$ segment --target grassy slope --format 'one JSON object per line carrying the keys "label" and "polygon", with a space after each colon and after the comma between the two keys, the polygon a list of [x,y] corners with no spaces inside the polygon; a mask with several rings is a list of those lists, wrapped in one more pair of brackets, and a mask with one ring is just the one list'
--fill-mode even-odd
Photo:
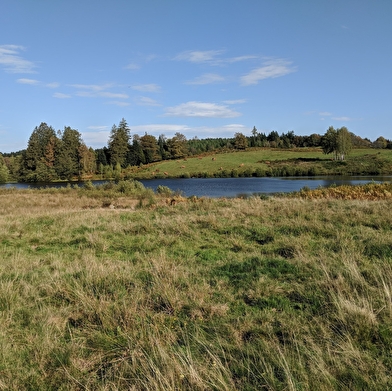
{"label": "grassy slope", "polygon": [[246,151],[230,152],[161,162],[135,169],[133,174],[140,178],[167,177],[218,176],[250,176],[254,175],[261,176],[309,175],[371,174],[369,175],[388,174],[392,173],[392,152],[388,150],[360,149],[353,150],[345,162],[331,161],[331,155],[324,155],[320,149],[312,149],[302,148],[285,150],[277,149],[250,149]]}
{"label": "grassy slope", "polygon": [[163,199],[149,200],[150,207],[137,208],[146,197],[110,198],[117,209],[101,208],[108,205],[107,198],[68,189],[60,191],[1,191],[0,227],[0,389],[13,390],[329,390],[385,390],[391,388],[392,310],[392,216],[384,211],[391,209],[391,197],[383,191],[386,199],[381,201],[285,199],[180,200],[170,207]]}

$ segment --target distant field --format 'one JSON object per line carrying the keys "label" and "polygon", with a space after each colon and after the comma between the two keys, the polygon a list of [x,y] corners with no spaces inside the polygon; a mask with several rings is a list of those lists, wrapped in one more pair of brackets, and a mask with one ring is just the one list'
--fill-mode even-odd
{"label": "distant field", "polygon": [[230,152],[218,154],[203,155],[176,160],[164,161],[137,169],[133,175],[140,178],[165,177],[193,177],[202,176],[206,177],[253,176],[266,176],[343,175],[392,174],[392,151],[388,150],[362,149],[353,150],[344,162],[332,162],[332,155],[324,155],[320,149],[291,149],[285,150],[269,149],[251,149],[246,151]]}

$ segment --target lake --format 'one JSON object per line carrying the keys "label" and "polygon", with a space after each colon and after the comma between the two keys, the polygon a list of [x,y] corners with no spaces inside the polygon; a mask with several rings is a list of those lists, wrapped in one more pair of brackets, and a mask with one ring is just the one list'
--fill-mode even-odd
{"label": "lake", "polygon": [[[175,191],[179,191],[185,196],[192,196],[217,198],[222,197],[234,197],[243,195],[262,194],[286,193],[300,190],[305,187],[312,189],[334,185],[352,185],[365,184],[373,181],[377,183],[388,182],[392,181],[392,176],[374,177],[366,177],[360,176],[354,177],[332,176],[322,176],[318,177],[287,177],[237,178],[221,178],[159,179],[141,180],[145,187],[155,190],[160,185],[164,185]],[[0,187],[15,187],[19,189],[50,187],[66,187],[67,183],[17,183],[13,184],[1,184]],[[93,181],[94,184],[101,184],[107,181]],[[78,183],[81,187],[84,183]]]}

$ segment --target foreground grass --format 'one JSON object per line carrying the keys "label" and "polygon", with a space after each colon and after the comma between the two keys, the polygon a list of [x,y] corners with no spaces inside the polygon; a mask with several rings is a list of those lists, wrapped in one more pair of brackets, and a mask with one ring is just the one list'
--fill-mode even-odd
{"label": "foreground grass", "polygon": [[318,199],[309,192],[302,192],[301,198],[251,198],[243,200],[162,198],[141,192],[136,196],[113,193],[109,196],[77,189],[31,191],[2,190],[0,194],[2,212],[0,218],[0,389],[12,390],[391,390],[392,350],[392,239],[391,199],[387,196],[380,200],[337,200],[326,194]]}

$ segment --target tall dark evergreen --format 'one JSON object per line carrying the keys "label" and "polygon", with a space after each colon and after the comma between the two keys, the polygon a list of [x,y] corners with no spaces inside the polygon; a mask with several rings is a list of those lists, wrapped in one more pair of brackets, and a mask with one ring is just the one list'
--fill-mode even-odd
{"label": "tall dark evergreen", "polygon": [[132,144],[129,148],[129,155],[128,153],[129,164],[132,166],[138,166],[141,164],[145,164],[146,162],[144,153],[141,144],[139,135],[135,134],[134,136],[133,134],[133,140]]}
{"label": "tall dark evergreen", "polygon": [[125,167],[127,163],[127,156],[129,149],[129,145],[131,137],[130,134],[130,130],[125,119],[122,119],[119,124],[119,126],[113,125],[109,139],[108,143],[108,147],[110,155],[110,164],[114,167],[119,163],[121,167]]}
{"label": "tall dark evergreen", "polygon": [[0,154],[0,183],[4,183],[7,182],[9,176],[9,172],[8,168],[5,163],[5,161],[1,153]]}
{"label": "tall dark evergreen", "polygon": [[156,161],[161,160],[161,158],[159,154],[159,150],[157,140],[155,137],[156,136],[148,135],[147,132],[144,136],[140,137],[140,142],[145,158],[145,163],[151,163]]}
{"label": "tall dark evergreen", "polygon": [[76,176],[81,177],[81,162],[80,149],[83,144],[84,146],[81,135],[78,131],[69,127],[65,127],[63,132],[59,132],[59,136],[61,137],[58,141],[57,149],[56,154],[55,166],[57,174],[61,179],[71,179]]}
{"label": "tall dark evergreen", "polygon": [[23,181],[32,182],[51,181],[57,177],[54,167],[54,157],[57,140],[56,134],[53,128],[45,123],[42,123],[34,129],[29,139],[27,148],[22,154],[20,170],[20,179]]}

